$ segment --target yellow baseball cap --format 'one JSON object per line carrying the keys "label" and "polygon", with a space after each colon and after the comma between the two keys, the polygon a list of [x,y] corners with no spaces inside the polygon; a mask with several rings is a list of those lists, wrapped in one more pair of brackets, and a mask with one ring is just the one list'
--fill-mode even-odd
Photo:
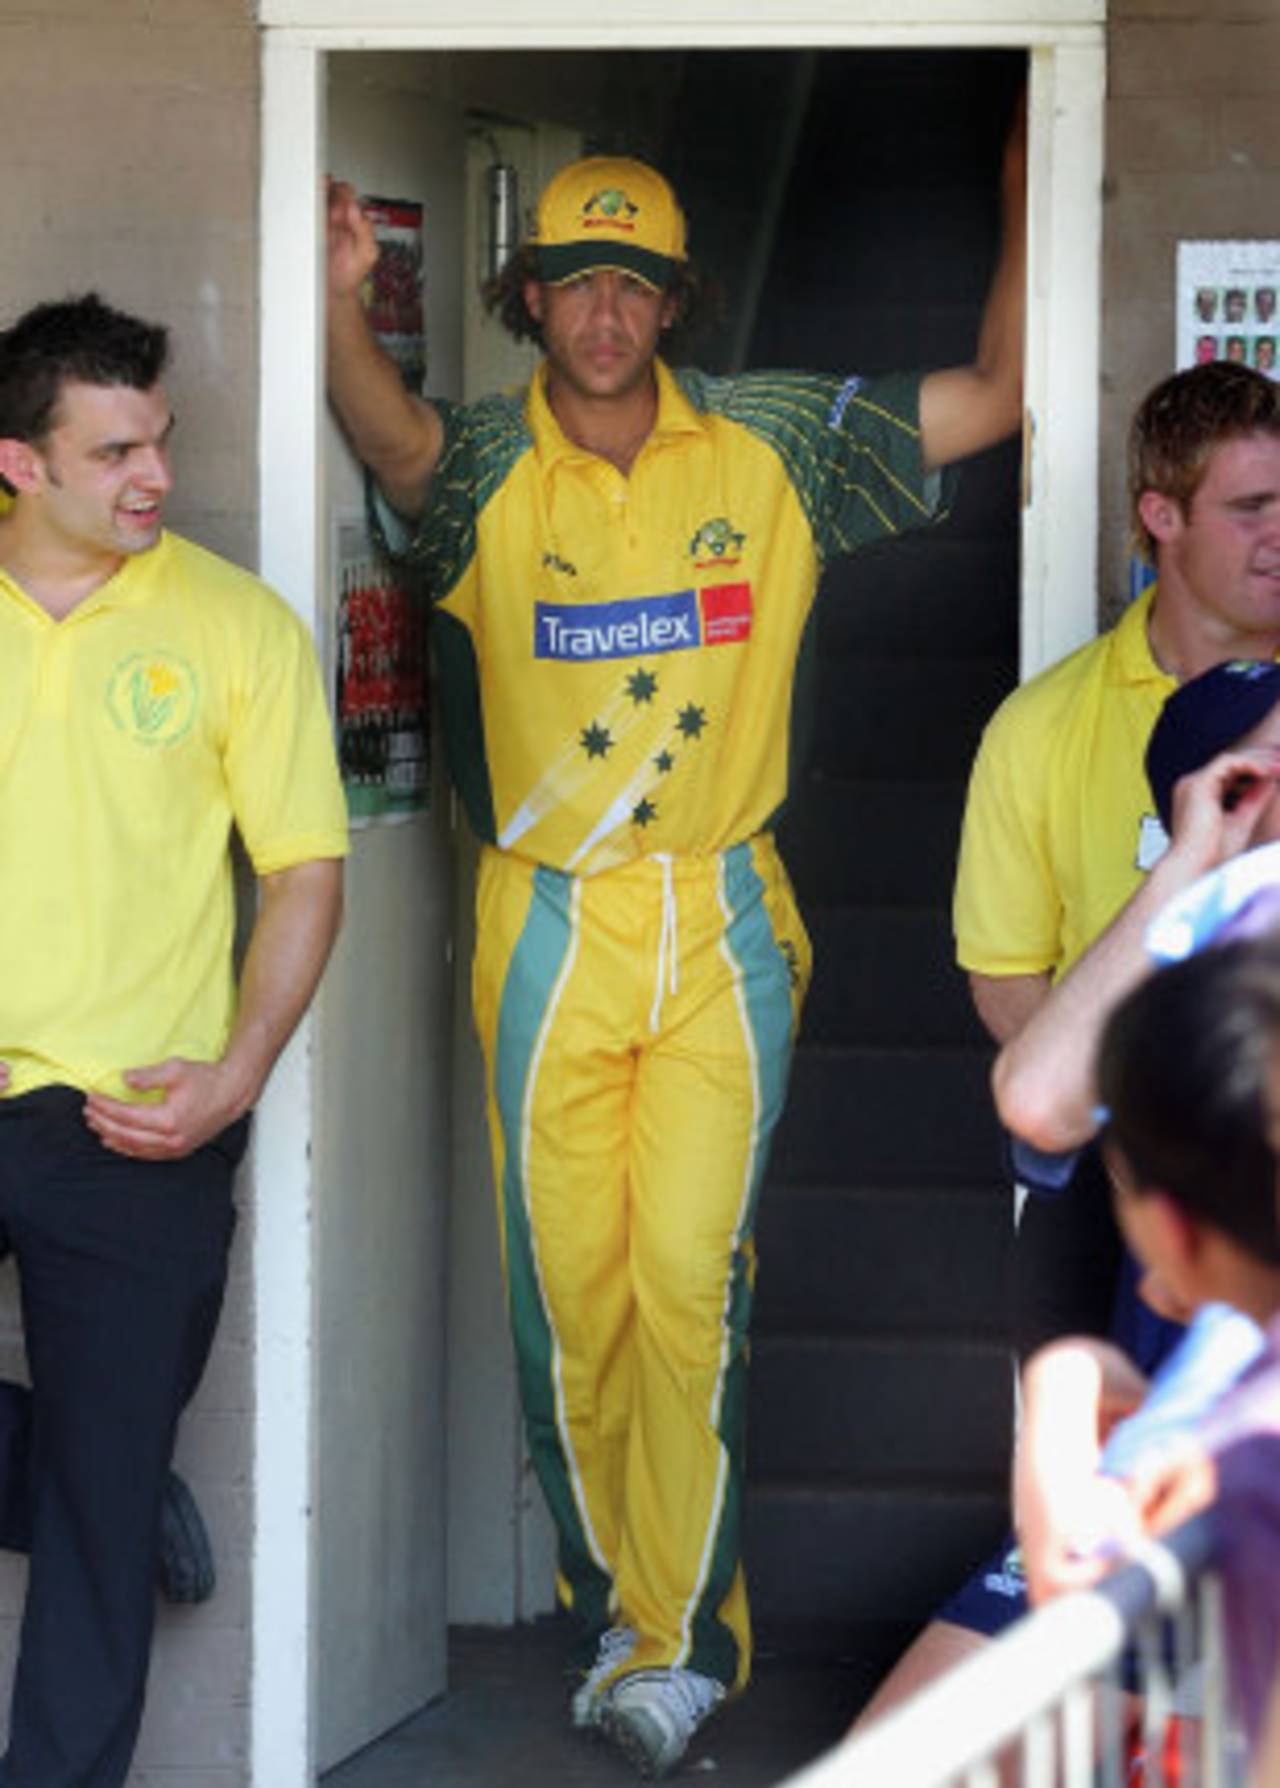
{"label": "yellow baseball cap", "polygon": [[668,285],[677,264],[686,258],[686,227],[683,213],[668,182],[654,168],[630,158],[600,156],[571,162],[551,179],[540,198],[532,240],[539,277],[552,285],[598,269],[620,269],[633,274],[659,290]]}

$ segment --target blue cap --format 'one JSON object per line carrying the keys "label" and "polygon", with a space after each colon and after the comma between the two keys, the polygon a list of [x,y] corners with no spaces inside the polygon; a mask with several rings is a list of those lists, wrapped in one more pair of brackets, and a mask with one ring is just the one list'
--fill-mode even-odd
{"label": "blue cap", "polygon": [[1156,810],[1167,832],[1171,830],[1173,786],[1184,776],[1197,771],[1261,723],[1280,699],[1280,663],[1260,660],[1233,660],[1215,666],[1179,687],[1167,700],[1152,731],[1146,754],[1146,771]]}

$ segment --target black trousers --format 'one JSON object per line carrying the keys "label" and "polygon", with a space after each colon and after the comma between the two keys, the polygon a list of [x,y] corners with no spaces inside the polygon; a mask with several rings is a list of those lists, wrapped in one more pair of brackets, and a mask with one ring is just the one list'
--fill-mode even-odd
{"label": "black trousers", "polygon": [[1012,1315],[1014,1345],[1021,1363],[1040,1346],[1068,1334],[1112,1335],[1124,1253],[1122,1239],[1113,1213],[1111,1189],[1100,1151],[1092,1144],[1081,1150],[1068,1184],[1054,1196],[1029,1195],[1022,1210],[1013,1252]]}
{"label": "black trousers", "polygon": [[138,1162],[107,1151],[82,1121],[83,1094],[58,1086],[0,1102],[0,1239],[15,1257],[32,1389],[0,1386],[0,1542],[30,1552],[30,1568],[11,1707],[9,1745],[0,1766],[2,1788],[119,1788],[127,1776],[141,1717],[152,1635],[160,1506],[179,1414],[200,1380],[220,1313],[233,1226],[232,1179],[248,1135],[245,1119],[183,1161]]}

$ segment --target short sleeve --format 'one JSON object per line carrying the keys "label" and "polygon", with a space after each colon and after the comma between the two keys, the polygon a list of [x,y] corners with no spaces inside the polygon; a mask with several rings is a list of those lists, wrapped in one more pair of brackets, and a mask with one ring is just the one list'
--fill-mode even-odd
{"label": "short sleeve", "polygon": [[1043,810],[1042,780],[1026,762],[1006,703],[987,727],[970,779],[953,900],[957,961],[966,971],[995,976],[1034,974],[1057,969],[1062,957],[1062,907],[1051,858],[1047,816]]}
{"label": "short sleeve", "polygon": [[952,471],[927,472],[923,466],[919,421],[920,373],[868,378],[788,371],[765,371],[718,379],[684,377],[703,403],[769,445],[778,456],[809,523],[820,562],[873,542],[941,519],[947,511],[955,483]]}
{"label": "short sleeve", "polygon": [[230,707],[224,761],[232,811],[256,874],[270,874],[304,861],[345,856],[348,849],[347,813],[333,746],[332,726],[312,641],[299,620],[279,599],[264,591],[269,605],[258,619],[246,647],[240,679]]}
{"label": "short sleeve", "polygon": [[945,516],[955,493],[956,474],[952,468],[924,470],[919,417],[919,393],[923,375],[911,373],[868,379],[853,377],[841,382],[835,391],[825,421],[831,439],[819,543],[824,558],[856,549],[872,540],[930,524]]}

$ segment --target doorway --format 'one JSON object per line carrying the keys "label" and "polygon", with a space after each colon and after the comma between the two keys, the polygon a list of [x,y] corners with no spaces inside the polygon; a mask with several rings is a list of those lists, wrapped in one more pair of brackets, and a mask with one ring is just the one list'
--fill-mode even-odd
{"label": "doorway", "polygon": [[[322,586],[325,526],[298,468],[319,462],[322,433],[315,377],[319,317],[318,292],[301,290],[297,267],[314,265],[317,220],[312,187],[302,194],[296,165],[284,165],[286,149],[295,156],[310,141],[314,168],[323,158],[318,147],[326,141],[326,50],[345,54],[357,46],[336,27],[300,42],[286,30],[268,30],[263,247],[264,416],[273,415],[273,430],[263,429],[263,556],[266,573],[294,592],[310,576],[309,601]],[[690,190],[714,159],[706,144],[683,171],[671,149],[671,120],[683,109],[671,100],[682,89],[671,80],[678,67],[680,81],[703,81],[700,108],[711,117],[716,83],[740,113],[742,94],[752,72],[746,59],[729,68],[733,57],[775,57],[762,82],[768,103],[775,108],[768,125],[752,133],[752,141],[798,142],[799,103],[836,52],[828,48],[815,58],[789,51],[735,50],[716,75],[711,49],[682,50],[664,42],[641,55],[628,54],[628,144],[661,159],[685,185],[695,222],[705,207],[718,217],[737,262],[726,275],[736,293],[759,295],[768,284],[767,263],[759,254],[760,217],[776,217],[786,198],[776,188],[776,165],[764,164],[756,186],[730,179],[728,189],[748,220],[747,227],[732,228],[733,205]],[[299,1674],[298,1654],[265,1647],[259,1630],[254,1685],[254,1781],[277,1783],[309,1781],[309,1763],[297,1774],[299,1755],[314,1757],[315,1736],[306,1673]],[[1056,578],[1029,588],[1030,567],[1044,562],[1046,550],[1031,522],[1038,510],[1034,501],[1022,528],[1031,550],[1023,549],[1023,662],[1057,654],[1054,646],[1045,652],[1043,643],[1066,628],[1080,636],[1092,628],[1092,577],[1084,581],[1089,616],[1085,620],[1080,586],[1073,587],[1068,613],[1053,599],[1061,587]],[[516,1431],[504,1427],[514,1407],[497,1409],[512,1490],[510,1530],[516,1535],[504,1573],[517,1575],[510,1593],[515,1613],[535,1613],[546,1586],[546,1560],[540,1556],[536,1517],[528,1513]],[[267,1501],[310,1484],[310,1456],[318,1438],[323,1440],[324,1404],[308,1399],[303,1417],[297,1409],[296,1361],[275,1361],[279,1394],[294,1372],[291,1402],[292,1440],[274,1451],[270,1480],[259,1484],[259,1496]],[[1061,97],[1063,71],[1070,66],[1076,76],[1089,60],[1090,48],[1075,41],[1038,50],[1033,78],[1033,109],[1052,89]],[[1053,164],[1062,118],[1087,132],[1090,115],[1088,86],[1079,84],[1078,108],[1038,116],[1039,179]],[[708,349],[708,363],[719,353],[727,365],[751,338],[744,311],[729,311],[719,342]],[[289,492],[284,497],[277,457],[284,445],[274,419],[286,414],[291,418]],[[639,65],[650,55],[662,77],[653,82],[652,114],[640,122],[640,96],[647,90]],[[439,89],[447,63],[458,61],[452,48],[423,57],[423,71]],[[300,1628],[304,1649],[315,1624],[325,1586],[307,1578],[306,1589],[311,1616]],[[486,1179],[465,1189],[467,1209],[487,1214],[491,1204]],[[263,1298],[271,1298],[280,1261],[264,1257],[259,1263],[259,1283]],[[1083,460],[1086,471],[1092,467],[1093,440],[1092,432],[1071,442],[1067,461]],[[1077,380],[1095,339],[1087,325],[1072,343]],[[555,58],[585,67],[602,59],[591,45],[584,41],[581,48]],[[287,267],[291,290],[287,341],[280,332],[282,292],[278,282]],[[294,214],[279,217],[270,198],[292,194]],[[1083,526],[1078,510],[1075,518],[1087,550],[1092,548],[1092,528]],[[531,57],[527,52],[519,58],[527,89]],[[1041,461],[1048,446],[1043,427],[1036,443]],[[603,147],[620,146],[588,131],[583,134]],[[267,499],[274,482],[285,500]],[[655,133],[649,141],[636,140],[641,128]],[[259,1574],[279,1567],[260,1559]],[[1055,240],[1052,230],[1045,232],[1038,247]],[[309,1235],[293,1238],[309,1252]],[[299,1270],[296,1258],[286,1270],[292,1278]],[[405,41],[403,51],[420,49],[422,44]],[[1033,333],[1032,354],[1044,354]],[[1082,541],[1077,538],[1075,560],[1078,566]],[[306,389],[290,385],[290,379],[301,379]],[[1041,315],[1037,327],[1044,332],[1047,319]],[[265,1380],[270,1384],[273,1367],[266,1367]],[[1061,181],[1053,196],[1063,198]],[[478,1409],[485,1401],[467,1398]],[[1022,41],[1035,44],[1030,33]]]}

